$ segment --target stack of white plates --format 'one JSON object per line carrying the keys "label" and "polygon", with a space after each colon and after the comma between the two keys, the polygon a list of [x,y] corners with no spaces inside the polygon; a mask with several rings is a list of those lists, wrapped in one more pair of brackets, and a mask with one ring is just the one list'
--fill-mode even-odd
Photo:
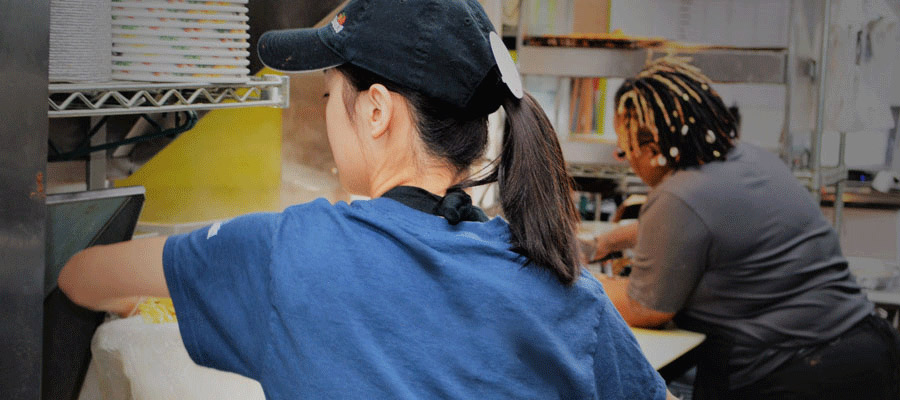
{"label": "stack of white plates", "polygon": [[49,75],[50,81],[87,82],[101,82],[110,80],[110,11],[109,0],[51,0],[50,5]]}
{"label": "stack of white plates", "polygon": [[248,80],[249,49],[246,0],[111,0],[112,32],[112,75],[113,79],[164,82],[242,83]]}

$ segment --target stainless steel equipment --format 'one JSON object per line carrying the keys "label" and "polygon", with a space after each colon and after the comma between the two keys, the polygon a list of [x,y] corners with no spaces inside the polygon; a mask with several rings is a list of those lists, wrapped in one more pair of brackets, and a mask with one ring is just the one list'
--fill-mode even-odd
{"label": "stainless steel equipment", "polygon": [[14,16],[0,26],[0,245],[0,356],[0,396],[4,399],[37,399],[40,394],[41,370],[41,337],[44,266],[44,231],[45,227],[44,180],[46,163],[48,123],[46,113],[49,48],[49,0],[0,0],[0,8],[5,16]]}
{"label": "stainless steel equipment", "polygon": [[60,270],[75,253],[90,246],[120,242],[131,238],[143,205],[145,192],[143,187],[129,187],[74,193],[56,194],[47,197],[47,211],[46,266],[44,279],[43,338],[42,399],[77,399],[91,358],[90,343],[97,326],[103,321],[104,314],[85,309],[71,302],[58,288],[56,283]]}

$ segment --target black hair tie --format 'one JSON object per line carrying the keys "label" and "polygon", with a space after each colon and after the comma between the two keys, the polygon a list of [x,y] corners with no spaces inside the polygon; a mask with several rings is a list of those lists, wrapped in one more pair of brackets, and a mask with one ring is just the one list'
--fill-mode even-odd
{"label": "black hair tie", "polygon": [[443,216],[451,225],[455,225],[462,221],[486,221],[487,218],[483,211],[477,207],[473,206],[471,198],[466,192],[459,188],[450,188],[445,195],[435,207],[434,212],[437,215]]}

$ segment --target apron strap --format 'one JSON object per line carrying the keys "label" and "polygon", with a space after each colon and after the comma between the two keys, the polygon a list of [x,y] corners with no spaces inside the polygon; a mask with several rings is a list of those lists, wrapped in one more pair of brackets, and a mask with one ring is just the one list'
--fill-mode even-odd
{"label": "apron strap", "polygon": [[487,222],[488,218],[482,210],[472,204],[471,197],[460,188],[450,188],[444,197],[438,196],[418,187],[406,186],[398,186],[381,195],[382,197],[392,199],[414,209],[433,215],[444,217],[451,225],[455,225],[462,221]]}

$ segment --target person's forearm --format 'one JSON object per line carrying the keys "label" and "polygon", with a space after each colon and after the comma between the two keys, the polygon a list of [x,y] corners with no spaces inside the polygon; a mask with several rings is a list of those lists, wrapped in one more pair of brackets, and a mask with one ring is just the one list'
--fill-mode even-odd
{"label": "person's forearm", "polygon": [[638,222],[634,223],[619,227],[594,238],[594,247],[596,251],[594,254],[593,259],[601,258],[612,252],[633,248],[637,242]]}
{"label": "person's forearm", "polygon": [[674,313],[664,313],[649,309],[634,301],[628,294],[629,279],[617,277],[612,278],[601,275],[598,279],[602,285],[607,296],[628,325],[635,327],[650,328],[658,327],[669,321],[674,317]]}
{"label": "person's forearm", "polygon": [[129,306],[133,306],[136,299],[142,296],[169,297],[169,293],[164,275],[162,263],[162,253],[166,237],[155,237],[88,248],[78,253],[69,260],[59,274],[58,283],[60,289],[75,303],[90,309],[115,312],[120,314],[129,311]]}
{"label": "person's forearm", "polygon": [[637,242],[638,222],[619,227],[611,231],[597,237],[598,243],[598,248],[602,248],[609,252],[621,251],[628,248],[633,248]]}

